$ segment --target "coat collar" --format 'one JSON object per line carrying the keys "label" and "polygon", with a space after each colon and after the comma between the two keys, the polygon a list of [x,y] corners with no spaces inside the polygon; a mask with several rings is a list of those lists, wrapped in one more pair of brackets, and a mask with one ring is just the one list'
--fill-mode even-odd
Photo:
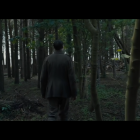
{"label": "coat collar", "polygon": [[54,54],[64,54],[64,51],[62,50],[56,50],[55,49]]}

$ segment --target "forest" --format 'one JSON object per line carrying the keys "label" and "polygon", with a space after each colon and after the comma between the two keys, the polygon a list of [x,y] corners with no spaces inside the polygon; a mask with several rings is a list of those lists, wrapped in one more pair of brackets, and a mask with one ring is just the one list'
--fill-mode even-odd
{"label": "forest", "polygon": [[139,91],[140,79],[140,19],[0,19],[0,121],[47,121],[48,101],[42,98],[40,88],[40,78],[43,60],[54,52],[53,43],[56,40],[61,40],[64,44],[64,52],[72,58],[74,69],[75,71],[78,93],[76,101],[70,101],[69,120],[72,121],[140,121],[140,89]]}

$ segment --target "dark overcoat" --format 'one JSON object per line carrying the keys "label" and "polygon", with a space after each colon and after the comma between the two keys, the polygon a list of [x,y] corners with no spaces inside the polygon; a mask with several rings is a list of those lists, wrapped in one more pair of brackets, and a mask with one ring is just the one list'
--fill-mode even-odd
{"label": "dark overcoat", "polygon": [[46,98],[53,97],[62,97],[67,98],[76,96],[77,94],[76,80],[74,70],[73,64],[71,58],[67,55],[61,50],[57,51],[56,51],[52,54],[45,58],[45,60],[44,60],[41,72],[40,80],[40,84],[42,97]]}

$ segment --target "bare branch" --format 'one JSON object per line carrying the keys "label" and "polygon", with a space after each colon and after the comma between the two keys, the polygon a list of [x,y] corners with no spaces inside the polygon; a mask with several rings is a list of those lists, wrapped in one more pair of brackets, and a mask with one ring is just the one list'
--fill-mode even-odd
{"label": "bare branch", "polygon": [[90,20],[91,19],[84,19],[85,26],[86,26],[89,31],[93,34],[98,31],[92,24]]}

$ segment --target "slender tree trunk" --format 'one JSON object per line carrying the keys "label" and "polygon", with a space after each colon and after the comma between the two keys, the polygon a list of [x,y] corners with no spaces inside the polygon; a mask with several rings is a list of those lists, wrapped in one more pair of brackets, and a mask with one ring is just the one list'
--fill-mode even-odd
{"label": "slender tree trunk", "polygon": [[[49,44],[48,42],[49,46],[49,55],[53,53],[53,48],[52,43],[52,39],[49,39]],[[49,34],[51,34],[51,29],[49,29]]]}
{"label": "slender tree trunk", "polygon": [[135,25],[132,39],[132,44],[131,51],[130,62],[128,76],[126,92],[125,107],[125,121],[135,121],[136,119],[136,112],[137,98],[137,94],[139,86],[140,67],[140,38],[139,40],[140,36],[140,19],[136,19],[135,21]]}
{"label": "slender tree trunk", "polygon": [[7,28],[7,19],[5,19],[5,36],[6,50],[6,58],[8,71],[8,78],[11,78],[11,73],[10,64],[10,60],[9,47],[8,33]]}
{"label": "slender tree trunk", "polygon": [[[37,75],[36,65],[35,52],[35,47],[33,50],[33,76]],[[33,28],[32,37],[32,41],[35,42],[34,35],[35,32]],[[33,24],[33,19],[32,22],[32,27],[34,23]]]}
{"label": "slender tree trunk", "polygon": [[0,19],[0,91],[4,92],[4,77],[3,72],[2,59],[2,55],[3,57],[2,52],[2,19]]}
{"label": "slender tree trunk", "polygon": [[[23,61],[22,59],[23,57],[22,58],[23,51],[22,53],[23,49],[21,48],[23,48],[22,44],[23,46],[23,43],[21,39],[19,40],[20,50],[20,69],[21,79],[23,79],[23,63],[22,65]],[[23,23],[22,19],[20,19],[20,38],[22,35],[22,27]]]}
{"label": "slender tree trunk", "polygon": [[[15,84],[19,84],[19,72],[18,59],[18,40],[15,44]],[[18,36],[18,32],[17,29],[18,31],[17,26],[17,19],[14,19],[14,27],[15,37]]]}
{"label": "slender tree trunk", "polygon": [[[68,46],[67,51],[70,57],[71,57],[72,51],[73,53],[71,42],[71,34],[68,28],[67,31],[67,37],[66,41]],[[67,23],[70,24],[70,19],[69,20],[68,18]]]}
{"label": "slender tree trunk", "polygon": [[[40,45],[38,49],[38,88],[40,88],[40,77],[42,66],[44,59],[44,47],[41,45],[43,45],[44,37],[44,29],[42,28],[40,28],[39,33],[39,39]],[[40,24],[42,21],[43,23],[43,19],[39,19]]]}
{"label": "slender tree trunk", "polygon": [[[45,53],[45,57],[49,56],[48,55],[48,41],[46,41],[46,45],[45,49],[46,49]],[[48,31],[46,31],[46,36],[48,36]],[[46,40],[47,40],[47,39],[46,38]]]}
{"label": "slender tree trunk", "polygon": [[87,97],[85,89],[86,77],[87,67],[88,57],[87,53],[88,47],[87,46],[86,39],[83,39],[83,72],[82,76],[83,74],[82,85],[82,98],[83,98]]}
{"label": "slender tree trunk", "polygon": [[73,31],[73,37],[75,50],[74,59],[76,56],[77,65],[75,62],[75,68],[77,69],[75,69],[77,77],[78,77],[78,82],[79,90],[80,98],[82,98],[82,86],[81,88],[82,84],[82,72],[81,57],[81,40],[79,35],[78,37],[79,33],[78,35],[78,30],[75,24],[76,23],[75,19],[72,19]]}
{"label": "slender tree trunk", "polygon": [[[80,39],[81,41],[80,37],[77,37],[78,43],[78,55],[79,53],[78,58],[78,72],[79,86],[79,90],[80,98],[82,99],[83,98],[82,91],[82,68],[81,55],[81,44]],[[77,35],[78,35],[78,34],[77,33]]]}
{"label": "slender tree trunk", "polygon": [[[26,39],[26,47],[27,59],[26,57],[27,63],[27,79],[30,79],[30,72],[31,74],[30,69],[30,52],[28,46],[27,48],[28,42],[28,29],[26,29],[25,35]],[[28,21],[29,20],[25,19],[25,27],[27,28],[28,27]]]}
{"label": "slender tree trunk", "polygon": [[91,21],[89,19],[85,19],[85,23],[87,28],[91,33],[93,38],[93,46],[91,52],[91,100],[90,111],[93,111],[95,107],[95,109],[96,117],[97,121],[102,121],[102,117],[100,107],[99,101],[96,88],[96,84],[97,70],[97,58],[99,43],[98,25],[98,21],[96,19],[92,19],[92,24]]}
{"label": "slender tree trunk", "polygon": [[[27,66],[26,53],[26,47],[25,46],[26,44],[25,39],[23,42],[23,51],[24,65],[24,80],[26,83],[27,79]],[[23,27],[25,28],[26,23],[24,22],[26,22],[24,18],[23,21]],[[24,39],[25,38],[26,37],[24,32],[23,34]]]}
{"label": "slender tree trunk", "polygon": [[[58,40],[58,26],[57,25],[55,26],[55,40]],[[56,23],[57,24],[57,23]]]}
{"label": "slender tree trunk", "polygon": [[[113,58],[114,58],[113,45],[113,38],[110,42],[110,47],[111,45],[110,52],[110,59]],[[112,60],[112,65],[113,77],[114,79],[116,77],[115,64],[115,60]]]}
{"label": "slender tree trunk", "polygon": [[82,33],[83,39],[82,38],[83,49],[82,53],[83,57],[83,60],[82,58],[83,61],[82,60],[83,63],[83,69],[82,76],[83,74],[82,81],[82,98],[86,98],[87,96],[86,87],[85,87],[87,83],[86,79],[87,81],[87,74],[86,76],[87,70],[88,58],[87,49],[88,51],[87,38],[87,34],[86,36],[85,32]]}
{"label": "slender tree trunk", "polygon": [[[10,45],[11,43],[11,55],[12,69],[12,77],[15,77],[15,64],[14,61],[15,63],[15,59],[14,56],[15,58],[14,50],[14,46],[11,41]],[[11,24],[10,23],[10,18],[8,24],[9,22],[9,32],[10,38],[13,38],[12,33],[12,28],[13,28]]]}
{"label": "slender tree trunk", "polygon": [[103,62],[101,56],[100,57],[100,70],[102,77],[103,75]]}
{"label": "slender tree trunk", "polygon": [[76,19],[72,19],[73,32],[73,36],[74,48],[75,49],[74,54],[74,65],[76,77],[78,74],[78,43],[77,36],[78,32],[77,34],[77,28],[75,24],[76,24]]}

